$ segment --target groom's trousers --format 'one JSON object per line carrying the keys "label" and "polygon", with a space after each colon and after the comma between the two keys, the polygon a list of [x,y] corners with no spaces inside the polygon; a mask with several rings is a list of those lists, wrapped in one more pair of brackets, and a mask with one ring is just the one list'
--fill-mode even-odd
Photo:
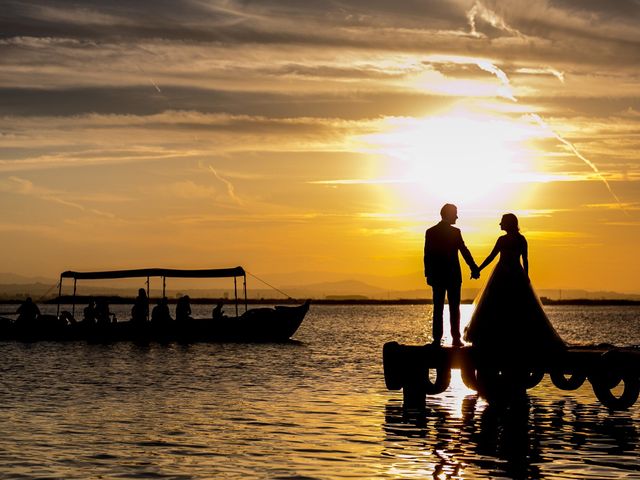
{"label": "groom's trousers", "polygon": [[445,297],[448,299],[449,307],[451,335],[454,341],[461,339],[460,326],[460,310],[461,284],[444,286],[438,285],[432,285],[433,299],[433,337],[434,343],[438,343],[442,340],[443,334],[443,316]]}

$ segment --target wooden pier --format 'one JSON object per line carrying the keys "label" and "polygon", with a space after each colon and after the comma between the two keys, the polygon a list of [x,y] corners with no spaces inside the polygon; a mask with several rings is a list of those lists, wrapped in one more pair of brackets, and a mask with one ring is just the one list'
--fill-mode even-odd
{"label": "wooden pier", "polygon": [[508,401],[523,397],[528,389],[537,385],[547,373],[557,389],[574,390],[582,386],[585,380],[589,381],[598,400],[611,410],[624,410],[632,406],[638,398],[640,390],[640,348],[618,348],[610,345],[590,346],[570,346],[566,350],[555,352],[542,352],[534,358],[525,355],[517,356],[505,355],[495,351],[482,351],[470,346],[464,347],[445,347],[433,345],[418,346],[402,345],[396,342],[389,342],[383,346],[383,358],[385,382],[389,390],[403,390],[405,406],[414,407],[424,407],[426,395],[443,393],[449,386],[452,369],[460,369],[462,379],[466,386],[491,401]]}

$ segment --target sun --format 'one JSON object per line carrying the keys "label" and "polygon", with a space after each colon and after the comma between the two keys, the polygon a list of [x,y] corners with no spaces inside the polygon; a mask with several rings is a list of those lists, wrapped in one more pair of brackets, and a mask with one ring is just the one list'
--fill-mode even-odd
{"label": "sun", "polygon": [[537,133],[530,123],[494,115],[457,111],[442,115],[419,118],[398,118],[388,119],[386,131],[368,136],[369,145],[382,158],[380,175],[385,178],[396,180],[402,195],[416,196],[422,203],[427,198],[442,202],[449,201],[464,204],[481,203],[485,205],[503,200],[507,196],[522,189],[533,169],[535,153],[526,145]]}

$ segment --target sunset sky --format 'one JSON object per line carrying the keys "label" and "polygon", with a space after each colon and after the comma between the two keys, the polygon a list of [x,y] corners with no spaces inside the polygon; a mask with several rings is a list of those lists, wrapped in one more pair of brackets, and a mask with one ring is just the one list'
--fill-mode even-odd
{"label": "sunset sky", "polygon": [[640,292],[640,2],[632,0],[475,1],[471,0],[349,1],[308,2],[291,0],[20,1],[0,0],[0,271],[55,278],[60,271],[153,267],[210,268],[240,265],[267,279],[293,272],[291,283],[359,278],[391,289],[423,286],[422,251],[425,229],[439,220],[439,209],[445,201],[457,204],[463,237],[479,264],[501,233],[498,226],[502,213],[516,212],[530,247],[531,278],[536,287]]}

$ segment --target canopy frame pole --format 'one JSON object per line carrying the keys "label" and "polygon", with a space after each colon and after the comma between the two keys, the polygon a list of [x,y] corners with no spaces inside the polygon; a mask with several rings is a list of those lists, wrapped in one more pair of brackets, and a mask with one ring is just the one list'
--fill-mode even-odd
{"label": "canopy frame pole", "polygon": [[245,309],[245,313],[246,313],[248,309],[247,294],[246,276],[246,272],[243,276],[243,281],[244,297]]}
{"label": "canopy frame pole", "polygon": [[62,285],[63,278],[61,275],[60,278],[58,288],[58,295],[57,308],[57,312],[56,316],[59,317],[60,313],[60,303],[61,299]]}
{"label": "canopy frame pole", "polygon": [[72,317],[75,317],[75,308],[76,298],[77,284],[77,280],[75,277],[74,279],[73,293],[72,302]]}
{"label": "canopy frame pole", "polygon": [[162,295],[163,299],[166,295],[166,276],[163,276],[162,278],[163,280]]}
{"label": "canopy frame pole", "polygon": [[238,301],[237,282],[237,278],[238,277],[234,276],[234,289],[235,303],[235,307],[236,317],[238,317]]}
{"label": "canopy frame pole", "polygon": [[147,316],[146,320],[149,321],[149,315],[150,295],[150,277],[151,276],[147,275],[146,283],[147,301]]}

